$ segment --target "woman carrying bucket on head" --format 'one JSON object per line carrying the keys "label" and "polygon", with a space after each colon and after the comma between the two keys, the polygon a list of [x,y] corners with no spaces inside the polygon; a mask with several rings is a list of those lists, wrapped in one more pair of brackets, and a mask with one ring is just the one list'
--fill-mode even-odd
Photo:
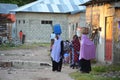
{"label": "woman carrying bucket on head", "polygon": [[61,36],[60,37],[61,32],[61,28],[59,24],[55,24],[57,25],[54,25],[54,32],[56,36],[55,35],[55,40],[53,45],[51,53],[52,63],[52,71],[56,71],[61,72],[62,66],[63,50],[63,42]]}

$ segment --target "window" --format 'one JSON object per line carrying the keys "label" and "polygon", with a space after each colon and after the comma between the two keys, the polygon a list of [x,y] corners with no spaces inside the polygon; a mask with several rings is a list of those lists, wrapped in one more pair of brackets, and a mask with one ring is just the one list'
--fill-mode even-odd
{"label": "window", "polygon": [[77,31],[78,24],[77,22],[76,25],[76,29]]}
{"label": "window", "polygon": [[27,22],[23,19],[18,19],[20,20],[16,20],[17,24],[22,25],[26,23]]}
{"label": "window", "polygon": [[52,24],[52,21],[48,20],[43,20],[42,19],[41,24]]}
{"label": "window", "polygon": [[23,20],[23,24],[25,24],[25,20]]}
{"label": "window", "polygon": [[20,24],[20,20],[18,20],[19,25]]}
{"label": "window", "polygon": [[72,26],[73,28],[73,32],[74,30],[74,24]]}

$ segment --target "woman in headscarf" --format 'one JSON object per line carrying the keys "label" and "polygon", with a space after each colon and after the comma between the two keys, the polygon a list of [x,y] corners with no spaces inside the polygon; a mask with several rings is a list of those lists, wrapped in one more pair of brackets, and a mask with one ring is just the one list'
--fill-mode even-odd
{"label": "woman in headscarf", "polygon": [[55,41],[53,45],[51,53],[52,63],[52,71],[56,71],[61,72],[62,65],[62,61],[63,53],[62,55],[63,47],[62,43],[63,45],[62,41],[63,42],[59,34],[56,34]]}
{"label": "woman in headscarf", "polygon": [[95,52],[96,52],[94,43],[92,43],[94,42],[90,40],[87,35],[89,31],[89,29],[87,28],[82,28],[82,34],[81,41],[80,54],[79,58],[80,64],[80,71],[84,73],[89,73],[91,70],[91,64],[90,60],[95,58]]}
{"label": "woman in headscarf", "polygon": [[74,70],[75,67],[78,68],[79,57],[80,45],[80,41],[77,35],[75,35],[73,36],[72,45],[73,47],[71,55],[72,55],[72,64],[69,66],[72,67]]}

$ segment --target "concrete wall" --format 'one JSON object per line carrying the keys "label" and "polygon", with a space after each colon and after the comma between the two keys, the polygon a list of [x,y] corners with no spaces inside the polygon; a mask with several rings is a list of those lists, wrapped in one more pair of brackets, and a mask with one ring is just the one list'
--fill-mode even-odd
{"label": "concrete wall", "polygon": [[60,24],[62,29],[62,38],[66,40],[67,38],[68,40],[68,19],[67,14],[55,14],[39,13],[16,13],[17,20],[16,24],[17,28],[17,36],[19,32],[21,29],[26,36],[26,40],[24,41],[29,42],[50,42],[50,35],[52,32],[52,26],[49,24],[41,24],[41,21],[44,20],[51,20],[54,26],[54,24]]}
{"label": "concrete wall", "polygon": [[82,26],[83,27],[86,22],[85,19],[85,12],[79,12],[81,13],[73,14],[68,16],[68,24],[69,30],[68,28],[69,32],[69,39],[70,41],[73,37],[73,35],[77,34],[77,27],[81,27]]}

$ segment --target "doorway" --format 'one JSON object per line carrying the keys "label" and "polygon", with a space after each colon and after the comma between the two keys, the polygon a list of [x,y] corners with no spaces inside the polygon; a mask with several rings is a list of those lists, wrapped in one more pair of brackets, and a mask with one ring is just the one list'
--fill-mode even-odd
{"label": "doorway", "polygon": [[106,17],[105,20],[105,25],[106,23],[105,28],[105,59],[107,62],[111,62],[112,58],[112,30],[113,26],[112,28],[113,24],[113,17],[111,15],[110,17]]}

